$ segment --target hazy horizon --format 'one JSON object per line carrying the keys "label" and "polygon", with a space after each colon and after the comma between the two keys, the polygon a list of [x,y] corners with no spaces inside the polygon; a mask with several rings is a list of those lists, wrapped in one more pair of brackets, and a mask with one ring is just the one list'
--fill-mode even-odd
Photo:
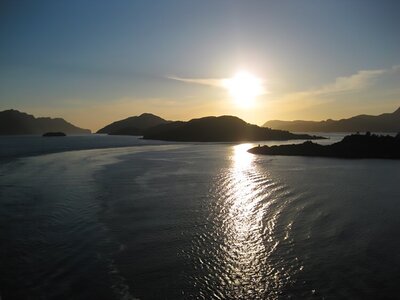
{"label": "hazy horizon", "polygon": [[400,38],[398,31],[400,21],[397,15],[400,5],[399,1],[348,1],[322,2],[307,0],[302,2],[262,1],[204,1],[200,2],[172,1],[153,3],[146,1],[118,1],[115,5],[105,1],[32,2],[26,1],[3,1],[0,5],[1,16],[0,91],[0,110],[12,108],[39,116],[61,117],[74,124],[94,131],[114,121],[146,112],[150,112],[169,120],[184,120],[211,115],[234,115],[259,126],[270,120],[318,120],[347,118],[359,114],[375,115],[393,111],[400,106]]}

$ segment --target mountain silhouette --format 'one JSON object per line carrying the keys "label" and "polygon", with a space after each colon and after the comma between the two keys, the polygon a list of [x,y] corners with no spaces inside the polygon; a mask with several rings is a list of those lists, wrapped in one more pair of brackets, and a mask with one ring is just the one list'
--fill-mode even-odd
{"label": "mountain silhouette", "polygon": [[97,131],[97,133],[103,133],[113,135],[143,135],[145,130],[152,127],[162,124],[165,124],[170,122],[162,118],[150,113],[144,113],[139,116],[135,116],[114,122]]}
{"label": "mountain silhouette", "polygon": [[42,117],[36,118],[32,115],[26,113],[11,109],[11,110],[0,111],[0,135],[16,135],[43,134],[47,132],[63,132],[67,134],[89,134],[92,132],[87,129],[83,129],[75,126],[61,118],[56,118]]}
{"label": "mountain silhouette", "polygon": [[286,121],[272,120],[267,122],[262,126],[276,129],[287,130],[294,132],[368,132],[366,131],[375,132],[400,132],[400,107],[394,113],[385,113],[377,116],[367,115],[360,115],[346,119],[334,120],[329,119],[324,121],[305,121],[301,120],[291,121]]}
{"label": "mountain silhouette", "polygon": [[197,119],[193,119],[187,122],[178,121],[156,126],[145,131],[143,139],[148,139],[172,141],[203,142],[228,142],[251,141],[276,140],[305,139],[316,139],[321,137],[312,136],[305,134],[294,134],[287,131],[275,130],[260,127],[256,125],[249,124],[237,117],[231,116],[223,116],[217,117],[211,116]]}
{"label": "mountain silhouette", "polygon": [[325,157],[348,158],[373,158],[396,159],[400,159],[400,132],[396,137],[370,134],[368,131],[366,135],[355,134],[346,136],[339,142],[329,145],[322,145],[308,141],[301,144],[284,145],[276,146],[270,146],[254,147],[247,151],[254,154],[273,155],[298,156],[314,156]]}

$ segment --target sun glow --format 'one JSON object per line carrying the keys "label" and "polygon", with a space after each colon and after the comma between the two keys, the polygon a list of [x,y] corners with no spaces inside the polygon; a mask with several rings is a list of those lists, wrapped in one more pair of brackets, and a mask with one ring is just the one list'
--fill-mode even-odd
{"label": "sun glow", "polygon": [[231,78],[224,80],[223,85],[228,91],[232,98],[237,104],[238,106],[245,107],[249,107],[253,106],[256,98],[266,92],[265,91],[263,85],[263,81],[259,78],[246,71],[239,71]]}

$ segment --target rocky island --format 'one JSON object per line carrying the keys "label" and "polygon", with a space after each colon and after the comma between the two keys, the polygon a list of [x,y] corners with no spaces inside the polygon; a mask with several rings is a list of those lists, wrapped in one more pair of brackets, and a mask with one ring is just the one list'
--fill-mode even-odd
{"label": "rocky island", "polygon": [[268,146],[254,147],[247,151],[254,154],[271,155],[300,156],[334,157],[339,158],[370,158],[393,159],[400,159],[400,133],[395,137],[387,135],[376,135],[368,132],[364,135],[356,134],[345,136],[342,141],[329,145],[322,145],[308,141],[300,144],[296,144],[275,146]]}
{"label": "rocky island", "polygon": [[323,137],[305,134],[296,134],[286,131],[260,127],[256,125],[249,124],[237,117],[231,116],[221,116],[217,117],[211,116],[197,119],[193,119],[187,122],[178,121],[159,125],[146,130],[143,137],[145,139],[172,141],[195,142],[234,142],[255,141],[278,140],[307,139],[323,139]]}

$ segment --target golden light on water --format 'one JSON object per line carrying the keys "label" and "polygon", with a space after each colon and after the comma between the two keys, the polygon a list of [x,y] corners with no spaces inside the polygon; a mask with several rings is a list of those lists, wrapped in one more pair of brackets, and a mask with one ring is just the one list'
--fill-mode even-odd
{"label": "golden light on water", "polygon": [[259,255],[267,252],[263,243],[262,234],[262,226],[263,210],[258,210],[262,196],[257,194],[257,190],[252,182],[253,176],[257,176],[254,167],[254,156],[247,152],[252,144],[242,144],[233,147],[232,160],[232,168],[230,172],[230,195],[225,203],[228,215],[225,229],[225,241],[229,250],[228,254],[224,259],[228,269],[230,270],[230,276],[234,279],[231,296],[236,298],[251,297],[262,291],[263,287],[260,275],[262,274],[263,262],[263,258]]}
{"label": "golden light on water", "polygon": [[242,144],[234,146],[234,151],[232,159],[233,159],[234,166],[234,170],[238,173],[250,167],[253,161],[254,157],[255,156],[247,152],[248,149],[250,149],[252,144]]}
{"label": "golden light on water", "polygon": [[[256,221],[253,214],[254,206],[257,202],[252,200],[253,186],[249,177],[249,172],[252,167],[254,156],[246,151],[250,148],[250,144],[242,144],[234,147],[232,176],[236,183],[236,187],[233,194],[233,200],[231,211],[233,213],[232,220],[236,219],[238,222],[231,223],[237,235],[236,238],[243,241],[246,240],[246,236],[251,233]],[[252,253],[250,252],[246,254]]]}
{"label": "golden light on water", "polygon": [[265,93],[265,90],[263,86],[263,82],[261,79],[246,71],[239,71],[231,78],[223,80],[223,85],[228,91],[230,95],[237,105],[244,108],[253,106],[257,97]]}
{"label": "golden light on water", "polygon": [[225,274],[229,281],[226,288],[231,299],[262,299],[269,294],[273,300],[272,291],[279,291],[284,283],[284,276],[288,277],[283,270],[276,269],[268,259],[277,248],[278,242],[275,237],[276,223],[280,210],[272,207],[276,199],[270,199],[272,183],[268,177],[258,168],[255,156],[246,151],[254,145],[250,144],[241,144],[233,147],[231,159],[231,168],[226,174],[225,189],[226,194],[221,199],[221,204],[223,221],[220,229],[223,233],[224,245],[221,260]]}
{"label": "golden light on water", "polygon": [[288,233],[284,241],[278,228],[280,216],[286,205],[286,201],[281,194],[282,185],[274,182],[265,167],[265,160],[247,152],[255,144],[242,144],[229,147],[228,166],[223,168],[215,178],[214,183],[210,189],[211,200],[207,218],[206,230],[193,243],[194,257],[199,257],[198,267],[202,271],[201,275],[195,278],[195,282],[206,295],[211,289],[215,291],[216,299],[279,299],[278,295],[290,280],[293,273],[290,267],[285,266],[282,261],[272,259],[279,249],[279,244],[290,240]]}

